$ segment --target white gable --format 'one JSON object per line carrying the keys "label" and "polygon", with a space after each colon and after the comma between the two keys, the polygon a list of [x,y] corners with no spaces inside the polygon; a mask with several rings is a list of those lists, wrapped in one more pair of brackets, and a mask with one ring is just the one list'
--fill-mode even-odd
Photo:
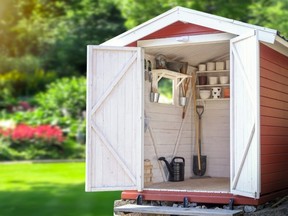
{"label": "white gable", "polygon": [[262,27],[254,25],[248,24],[230,19],[225,18],[218,16],[205,13],[181,7],[176,7],[172,9],[130,30],[101,44],[107,46],[125,46],[138,40],[150,34],[174,23],[178,21],[202,26],[237,35],[241,35],[246,33],[252,30],[258,30],[259,34],[259,40],[265,42],[270,43],[274,43],[275,38],[277,34],[277,30]]}

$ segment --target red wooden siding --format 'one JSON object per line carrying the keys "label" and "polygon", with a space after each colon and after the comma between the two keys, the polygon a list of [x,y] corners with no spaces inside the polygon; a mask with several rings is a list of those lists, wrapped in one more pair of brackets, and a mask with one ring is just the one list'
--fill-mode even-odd
{"label": "red wooden siding", "polygon": [[[162,38],[175,37],[189,35],[206,34],[215,33],[219,33],[220,31],[213,29],[193,24],[180,22],[178,21],[149,35],[148,35],[143,38],[139,40],[143,40],[156,39]],[[133,42],[135,43],[132,43],[128,46],[137,46],[137,42]]]}
{"label": "red wooden siding", "polygon": [[262,44],[261,43],[260,50],[260,101],[261,123],[261,194],[267,194],[288,188],[288,118],[288,57],[285,56]]}

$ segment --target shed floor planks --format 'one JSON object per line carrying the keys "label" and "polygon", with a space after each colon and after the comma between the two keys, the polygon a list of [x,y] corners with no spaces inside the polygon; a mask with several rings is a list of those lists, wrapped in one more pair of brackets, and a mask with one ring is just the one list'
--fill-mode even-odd
{"label": "shed floor planks", "polygon": [[145,185],[145,189],[149,189],[172,190],[176,190],[195,191],[199,191],[220,192],[230,192],[230,179],[228,178],[216,177],[202,177],[204,178],[199,177],[201,178],[196,178],[186,179],[185,181],[177,182],[167,182],[155,183],[147,185]]}

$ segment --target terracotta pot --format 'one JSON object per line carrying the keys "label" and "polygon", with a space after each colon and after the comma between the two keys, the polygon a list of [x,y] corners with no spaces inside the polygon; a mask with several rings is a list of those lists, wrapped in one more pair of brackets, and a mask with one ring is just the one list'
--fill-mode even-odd
{"label": "terracotta pot", "polygon": [[223,91],[223,97],[226,98],[230,98],[230,88],[224,88]]}

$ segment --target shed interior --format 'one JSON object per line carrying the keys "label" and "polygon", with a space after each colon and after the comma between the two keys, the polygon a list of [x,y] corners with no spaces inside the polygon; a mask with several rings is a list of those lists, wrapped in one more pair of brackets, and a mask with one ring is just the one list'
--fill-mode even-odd
{"label": "shed interior", "polygon": [[[156,64],[155,57],[160,54],[164,55],[169,62],[188,62],[188,66],[187,74],[192,74],[196,75],[196,101],[191,92],[193,78],[189,78],[189,90],[187,94],[188,102],[185,107],[179,105],[179,96],[183,94],[181,85],[176,86],[180,79],[175,74],[175,78],[167,77],[172,80],[173,97],[172,104],[166,104],[161,99],[162,95],[160,93],[160,102],[151,102],[150,96],[155,80],[161,75],[152,76],[154,81],[150,82],[149,77],[145,79],[144,109],[145,115],[144,148],[144,159],[146,160],[144,170],[145,174],[144,177],[145,181],[144,188],[147,190],[166,190],[205,191],[230,192],[230,127],[230,98],[224,98],[223,93],[224,87],[229,88],[229,83],[223,85],[219,83],[219,77],[224,75],[230,77],[230,71],[226,69],[226,60],[229,60],[230,50],[230,45],[229,41],[214,42],[210,43],[184,44],[175,46],[148,47],[144,48],[145,52],[145,60],[147,65],[145,70],[149,72],[148,63],[148,59],[151,63],[153,75],[156,68]],[[201,147],[202,155],[207,155],[207,164],[205,175],[201,177],[197,177],[193,172],[193,157],[197,156],[197,148],[195,139],[198,115],[195,112],[195,104],[204,106],[204,111],[201,121]],[[169,163],[176,156],[185,158],[185,180],[177,182],[168,181],[168,170],[164,162],[157,159],[160,157],[165,157]],[[211,91],[211,87],[220,87],[222,91],[220,99],[214,99],[210,98],[205,100],[199,98],[199,89],[207,89]],[[208,62],[224,62],[224,70],[216,70],[208,73],[207,70],[203,73],[197,72],[199,64],[205,64]],[[198,77],[201,74],[207,74],[208,80],[206,86],[199,86]],[[213,85],[209,85],[209,76],[218,77],[218,83]],[[182,117],[184,108],[186,111],[184,120]]]}

